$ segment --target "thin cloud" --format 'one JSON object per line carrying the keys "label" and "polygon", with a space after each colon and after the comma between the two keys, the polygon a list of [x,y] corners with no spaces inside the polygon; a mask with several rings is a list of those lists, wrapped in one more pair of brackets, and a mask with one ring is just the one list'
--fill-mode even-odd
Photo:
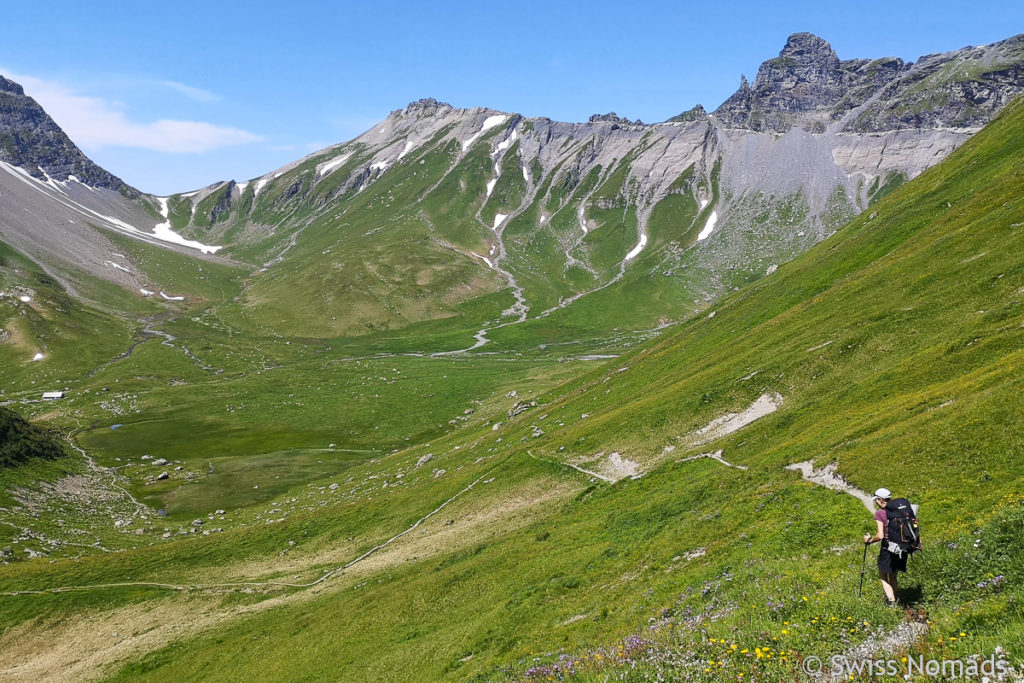
{"label": "thin cloud", "polygon": [[32,96],[78,145],[91,151],[110,146],[138,148],[167,153],[203,153],[220,147],[261,142],[264,138],[239,128],[196,121],[164,119],[148,122],[131,120],[118,104],[100,98],[80,94],[66,85],[29,76],[12,74],[10,78],[21,84],[28,95]]}
{"label": "thin cloud", "polygon": [[158,81],[159,85],[177,91],[193,101],[204,103],[214,102],[222,99],[220,95],[206,90],[174,81]]}

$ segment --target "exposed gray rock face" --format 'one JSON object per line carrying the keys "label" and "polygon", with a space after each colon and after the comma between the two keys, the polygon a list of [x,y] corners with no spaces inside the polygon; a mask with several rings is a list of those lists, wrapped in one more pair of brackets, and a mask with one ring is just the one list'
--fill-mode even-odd
{"label": "exposed gray rock face", "polygon": [[698,104],[689,110],[673,117],[667,120],[668,122],[679,123],[688,123],[696,121],[700,121],[705,119],[709,116],[702,105]]}
{"label": "exposed gray rock face", "polygon": [[211,210],[209,216],[209,222],[212,224],[216,223],[225,218],[230,214],[232,207],[232,192],[236,186],[235,181],[229,181],[220,192],[220,196],[217,202]]}
{"label": "exposed gray rock face", "polygon": [[752,87],[743,78],[739,90],[714,113],[727,127],[763,132],[783,133],[798,127],[818,134],[835,125],[840,130],[851,132],[880,132],[913,128],[977,128],[987,123],[1002,106],[1024,90],[1024,35],[987,46],[922,57],[916,64],[907,64],[897,58],[840,60],[827,41],[808,33],[792,34],[778,57],[762,63]]}
{"label": "exposed gray rock face", "polygon": [[21,167],[34,177],[42,179],[47,175],[59,181],[67,180],[72,174],[88,186],[114,190],[128,197],[137,197],[139,193],[119,179],[98,166],[84,155],[34,99],[25,95],[23,87],[0,75],[0,160]]}
{"label": "exposed gray rock face", "polygon": [[987,46],[965,48],[955,52],[923,56],[916,64],[900,73],[844,127],[847,131],[874,132],[915,128],[979,128],[989,122],[1002,107],[1024,90],[1024,34]]}
{"label": "exposed gray rock face", "polygon": [[632,121],[625,117],[621,117],[614,112],[610,112],[606,114],[596,114],[589,117],[588,122],[593,123],[602,122],[626,125],[634,125],[641,126],[645,124],[640,120]]}

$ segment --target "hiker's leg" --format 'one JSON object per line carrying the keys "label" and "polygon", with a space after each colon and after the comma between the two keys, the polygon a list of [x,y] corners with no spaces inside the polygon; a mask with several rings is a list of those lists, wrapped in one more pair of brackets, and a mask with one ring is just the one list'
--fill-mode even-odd
{"label": "hiker's leg", "polygon": [[879,571],[881,572],[879,573],[883,591],[888,602],[895,603],[895,579],[894,575]]}

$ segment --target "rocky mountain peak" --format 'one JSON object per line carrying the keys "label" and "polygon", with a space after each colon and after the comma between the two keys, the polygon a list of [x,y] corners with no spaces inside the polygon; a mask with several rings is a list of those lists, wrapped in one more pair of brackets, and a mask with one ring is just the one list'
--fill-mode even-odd
{"label": "rocky mountain peak", "polygon": [[702,105],[698,104],[689,110],[668,119],[668,122],[676,122],[687,123],[695,121],[700,121],[706,119],[708,115]]}
{"label": "rocky mountain peak", "polygon": [[824,130],[822,117],[814,114],[834,107],[848,91],[853,79],[853,63],[841,62],[829,43],[816,35],[804,32],[791,34],[777,57],[762,63],[752,86],[748,85],[745,78],[741,79],[740,89],[715,112],[716,116],[730,127],[745,128],[761,132],[784,132],[796,126],[802,126],[814,131]]}
{"label": "rocky mountain peak", "polygon": [[839,58],[828,42],[812,33],[801,32],[792,34],[779,54],[779,58],[788,58],[804,63],[818,63],[838,67],[839,63]]}
{"label": "rocky mountain peak", "polygon": [[22,168],[31,175],[41,179],[47,175],[56,180],[63,181],[72,176],[89,186],[114,190],[128,197],[138,196],[138,191],[98,166],[87,157],[81,151],[34,99],[26,95],[20,85],[0,76],[0,160]]}
{"label": "rocky mountain peak", "polygon": [[5,78],[0,74],[0,92],[12,93],[15,95],[24,96],[24,89],[18,84]]}
{"label": "rocky mountain peak", "polygon": [[423,98],[409,103],[404,109],[398,110],[398,112],[404,115],[423,116],[431,116],[448,113],[454,109],[452,105],[448,103],[439,101],[433,98]]}
{"label": "rocky mountain peak", "polygon": [[644,125],[641,120],[632,121],[626,117],[621,117],[614,112],[610,112],[605,114],[594,114],[588,118],[588,122],[592,123],[603,122],[625,125]]}
{"label": "rocky mountain peak", "polygon": [[840,60],[828,42],[812,33],[792,33],[777,57],[763,62],[751,87],[742,78],[740,88],[713,113],[726,127],[781,134],[798,127],[817,134],[840,122],[843,130],[871,131],[875,132],[913,127],[980,127],[1024,87],[1023,53],[1014,39],[987,46],[922,57],[916,64],[906,64],[898,58]]}

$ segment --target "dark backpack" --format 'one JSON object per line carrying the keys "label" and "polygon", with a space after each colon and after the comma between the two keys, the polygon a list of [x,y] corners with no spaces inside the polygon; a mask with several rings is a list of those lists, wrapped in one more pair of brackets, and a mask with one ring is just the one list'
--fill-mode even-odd
{"label": "dark backpack", "polygon": [[906,498],[897,498],[889,501],[885,507],[887,515],[887,536],[891,547],[894,543],[899,549],[899,554],[912,554],[921,549],[920,526],[913,507]]}

